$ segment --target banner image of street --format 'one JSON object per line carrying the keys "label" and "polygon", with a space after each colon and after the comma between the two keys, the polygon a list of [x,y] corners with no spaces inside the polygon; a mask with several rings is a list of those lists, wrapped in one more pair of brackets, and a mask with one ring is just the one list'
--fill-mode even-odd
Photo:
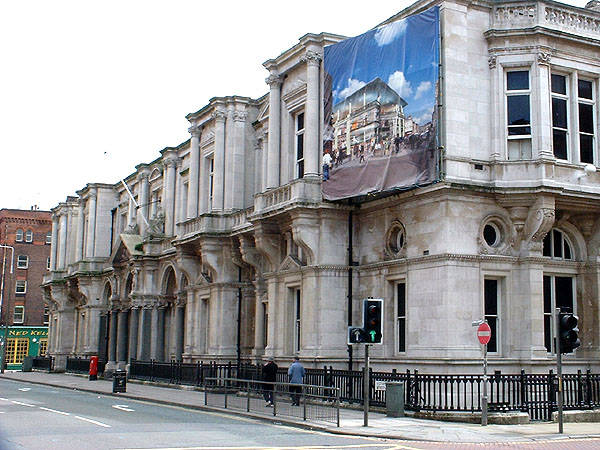
{"label": "banner image of street", "polygon": [[422,13],[399,20],[325,48],[324,57],[325,79],[325,117],[323,151],[323,197],[329,200],[352,198],[368,199],[368,195],[375,195],[398,189],[406,189],[430,183],[437,179],[436,137],[439,60],[439,10],[435,7]]}

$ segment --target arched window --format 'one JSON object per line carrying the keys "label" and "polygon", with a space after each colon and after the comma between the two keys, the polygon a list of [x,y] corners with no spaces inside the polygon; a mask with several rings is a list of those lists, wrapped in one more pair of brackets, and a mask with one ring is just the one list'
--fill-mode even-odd
{"label": "arched window", "polygon": [[543,255],[549,257],[560,259],[570,260],[574,259],[572,248],[573,248],[567,236],[561,231],[557,229],[552,229],[545,237],[543,243]]}
{"label": "arched window", "polygon": [[29,243],[33,242],[33,231],[31,230],[27,230],[25,234],[25,241]]}
{"label": "arched window", "polygon": [[23,234],[24,234],[22,229],[18,229],[16,230],[15,241],[18,242],[22,242],[23,240]]}

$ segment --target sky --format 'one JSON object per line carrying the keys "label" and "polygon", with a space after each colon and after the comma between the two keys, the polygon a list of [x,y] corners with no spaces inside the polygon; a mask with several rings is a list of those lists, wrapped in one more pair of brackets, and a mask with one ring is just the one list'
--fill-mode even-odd
{"label": "sky", "polygon": [[[365,4],[364,0],[286,2],[269,0],[249,1],[135,0],[31,0],[0,2],[0,208],[28,209],[34,205],[44,210],[51,209],[90,182],[114,183],[134,172],[136,164],[154,161],[162,148],[178,145],[189,138],[186,114],[199,110],[214,96],[240,95],[257,98],[269,92],[264,80],[269,74],[261,65],[296,44],[303,34],[327,32],[349,36],[361,34],[413,3],[406,0],[381,0]],[[570,4],[583,7],[587,0],[573,0]]]}

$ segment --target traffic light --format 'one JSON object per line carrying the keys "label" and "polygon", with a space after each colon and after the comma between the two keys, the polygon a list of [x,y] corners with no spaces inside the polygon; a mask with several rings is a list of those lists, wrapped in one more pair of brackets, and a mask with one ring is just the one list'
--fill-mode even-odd
{"label": "traffic light", "polygon": [[382,333],[383,319],[382,315],[383,313],[383,299],[365,299],[363,305],[363,327],[366,337],[365,343],[372,344],[381,344],[383,335]]}
{"label": "traffic light", "polygon": [[577,326],[578,322],[578,317],[573,314],[572,312],[562,311],[559,314],[559,329],[560,351],[562,353],[570,353],[572,352],[581,345],[581,343],[578,337],[578,330]]}
{"label": "traffic light", "polygon": [[348,344],[363,343],[367,342],[367,337],[365,332],[363,328],[353,327],[348,327]]}

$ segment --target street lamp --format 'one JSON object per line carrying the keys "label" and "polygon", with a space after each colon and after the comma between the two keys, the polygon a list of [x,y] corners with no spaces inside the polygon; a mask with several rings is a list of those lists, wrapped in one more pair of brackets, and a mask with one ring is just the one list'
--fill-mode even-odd
{"label": "street lamp", "polygon": [[[0,373],[4,373],[4,370],[6,358],[6,352],[8,336],[8,316],[6,316],[4,326],[4,338],[2,344],[2,355],[0,367]],[[2,277],[0,283],[0,318],[2,317],[3,299],[5,275],[6,253],[6,249],[3,253],[2,266]],[[11,257],[10,274],[13,274],[14,252],[14,247],[2,244],[0,244],[0,248],[9,249],[11,250]]]}

